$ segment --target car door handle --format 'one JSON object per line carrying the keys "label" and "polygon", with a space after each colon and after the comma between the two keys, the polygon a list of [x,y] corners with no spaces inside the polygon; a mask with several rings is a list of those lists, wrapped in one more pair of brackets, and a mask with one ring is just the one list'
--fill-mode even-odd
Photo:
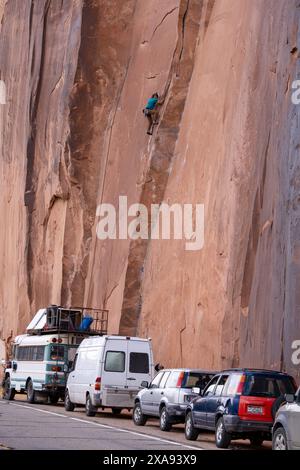
{"label": "car door handle", "polygon": [[152,395],[153,393],[151,390],[150,394]]}
{"label": "car door handle", "polygon": [[135,378],[127,378],[127,380],[134,381],[137,379]]}

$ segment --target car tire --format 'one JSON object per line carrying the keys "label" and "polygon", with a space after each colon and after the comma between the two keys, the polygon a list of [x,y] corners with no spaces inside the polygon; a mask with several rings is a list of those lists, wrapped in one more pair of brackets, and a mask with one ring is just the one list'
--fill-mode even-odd
{"label": "car tire", "polygon": [[117,408],[113,407],[111,410],[112,410],[113,415],[120,415],[122,411],[122,408]]}
{"label": "car tire", "polygon": [[35,403],[35,391],[33,387],[33,383],[31,379],[30,379],[27,384],[26,390],[27,398],[27,402],[31,404]]}
{"label": "car tire", "polygon": [[261,446],[263,444],[264,440],[263,438],[259,437],[254,437],[250,438],[250,441],[251,445],[256,446]]}
{"label": "car tire", "polygon": [[275,450],[289,450],[288,445],[286,433],[283,427],[278,427],[280,428],[277,428],[273,435],[272,444],[272,449]]}
{"label": "car tire", "polygon": [[11,388],[11,383],[9,375],[5,380],[4,382],[3,391],[3,399],[8,400],[10,401],[14,399],[15,395],[15,389],[13,388]]}
{"label": "car tire", "polygon": [[74,411],[75,407],[74,403],[72,403],[70,399],[69,392],[70,391],[66,390],[65,395],[64,406],[66,411],[70,412]]}
{"label": "car tire", "polygon": [[199,432],[194,426],[192,415],[192,413],[191,411],[187,413],[185,423],[185,436],[187,440],[195,441],[198,438]]}
{"label": "car tire", "polygon": [[85,409],[86,411],[86,415],[90,417],[91,417],[95,416],[97,411],[96,409],[92,404],[91,399],[89,394],[87,394],[86,401]]}
{"label": "car tire", "polygon": [[163,406],[160,411],[160,429],[167,432],[171,430],[172,426],[168,412],[166,406]]}
{"label": "car tire", "polygon": [[140,402],[137,402],[134,407],[133,412],[133,416],[132,414],[134,424],[138,426],[143,426],[146,424],[147,420],[147,416],[145,416],[142,412],[141,406]]}
{"label": "car tire", "polygon": [[218,419],[216,426],[215,434],[215,438],[216,446],[219,448],[225,449],[229,447],[231,440],[231,435],[226,431],[223,417],[222,417]]}

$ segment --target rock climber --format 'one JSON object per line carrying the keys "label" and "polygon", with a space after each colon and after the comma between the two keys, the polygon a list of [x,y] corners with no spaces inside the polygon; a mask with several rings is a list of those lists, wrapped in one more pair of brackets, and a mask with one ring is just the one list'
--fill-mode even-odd
{"label": "rock climber", "polygon": [[152,135],[153,131],[153,126],[157,124],[158,124],[158,104],[160,104],[159,100],[159,96],[158,93],[154,93],[148,101],[147,105],[146,106],[143,110],[143,112],[147,118],[149,122],[149,127],[148,125],[147,133],[148,135]]}

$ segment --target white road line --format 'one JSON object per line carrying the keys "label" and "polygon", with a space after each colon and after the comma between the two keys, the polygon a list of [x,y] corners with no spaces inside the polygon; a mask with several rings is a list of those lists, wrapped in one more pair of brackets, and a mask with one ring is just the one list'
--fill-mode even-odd
{"label": "white road line", "polygon": [[185,448],[195,450],[203,450],[202,448],[196,447],[191,446],[180,443],[176,441],[172,441],[157,437],[125,429],[103,424],[97,423],[92,421],[88,421],[83,419],[77,418],[70,418],[70,419],[82,422],[88,424],[93,424],[100,427],[115,430],[121,432],[123,432],[142,437],[174,445],[178,445]]}
{"label": "white road line", "polygon": [[45,413],[52,415],[85,423],[86,424],[92,424],[96,426],[108,429],[115,430],[119,432],[122,432],[141,437],[146,438],[173,445],[177,445],[184,448],[191,450],[203,450],[203,448],[190,446],[174,441],[167,440],[162,438],[133,431],[104,424],[96,423],[96,422],[83,419],[66,416],[66,415],[44,410],[36,407],[32,407],[27,405],[23,405],[14,403],[9,403],[9,405],[14,406],[20,407]]}
{"label": "white road line", "polygon": [[27,406],[29,405],[24,405],[9,403],[11,405],[19,407],[25,408],[36,411],[61,417],[68,418],[68,417],[62,414],[57,413],[44,410],[35,407]]}

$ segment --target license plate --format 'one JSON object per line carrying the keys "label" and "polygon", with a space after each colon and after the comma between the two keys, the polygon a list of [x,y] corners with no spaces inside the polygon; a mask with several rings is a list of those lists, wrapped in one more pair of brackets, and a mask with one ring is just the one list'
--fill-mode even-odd
{"label": "license plate", "polygon": [[261,406],[256,406],[248,405],[247,410],[249,414],[257,414],[262,415],[263,413],[263,407]]}

